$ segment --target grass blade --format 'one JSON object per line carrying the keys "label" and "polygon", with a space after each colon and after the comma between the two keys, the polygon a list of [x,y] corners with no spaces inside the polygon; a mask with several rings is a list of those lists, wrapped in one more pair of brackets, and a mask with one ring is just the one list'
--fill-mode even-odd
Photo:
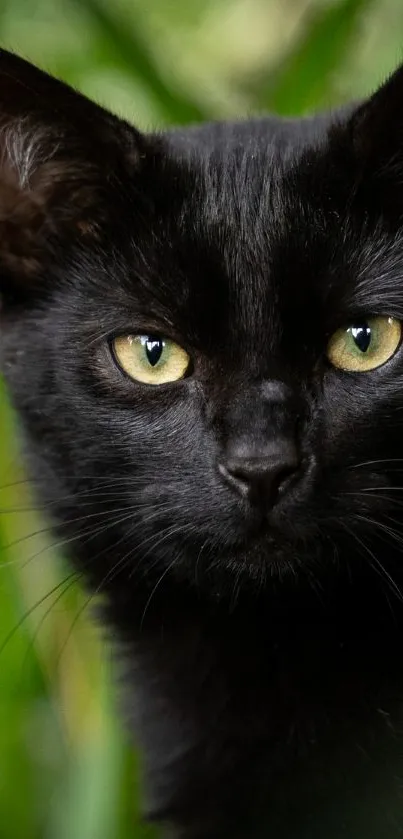
{"label": "grass blade", "polygon": [[255,94],[259,107],[285,115],[305,113],[321,106],[329,104],[332,82],[335,73],[344,61],[359,28],[364,12],[367,13],[371,0],[343,0],[337,3],[310,11],[299,42],[271,75],[269,80],[263,80],[255,89]]}
{"label": "grass blade", "polygon": [[168,123],[184,124],[201,121],[208,117],[203,108],[183,92],[173,88],[168,79],[159,69],[145,43],[139,31],[135,29],[133,24],[128,28],[127,24],[117,13],[111,5],[106,5],[100,0],[70,0],[79,4],[80,9],[85,9],[89,17],[89,26],[97,32],[103,42],[105,53],[113,62],[115,66],[120,66],[136,78],[158,103]]}

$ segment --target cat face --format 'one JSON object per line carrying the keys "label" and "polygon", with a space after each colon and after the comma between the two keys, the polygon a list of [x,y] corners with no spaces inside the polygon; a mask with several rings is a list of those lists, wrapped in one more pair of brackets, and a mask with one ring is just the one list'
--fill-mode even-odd
{"label": "cat face", "polygon": [[[118,577],[126,587],[135,576],[177,575],[194,583],[216,571],[233,582],[233,575],[263,579],[286,572],[318,574],[342,555],[350,561],[387,532],[399,515],[403,419],[400,398],[403,374],[400,322],[403,318],[403,251],[396,143],[386,125],[396,125],[396,77],[366,104],[336,117],[285,123],[272,119],[228,126],[213,126],[146,139],[15,57],[2,53],[0,71],[12,73],[15,89],[3,103],[0,197],[0,252],[3,301],[1,324],[2,367],[24,427],[32,475],[48,512],[93,584],[107,586]],[[38,92],[34,107],[22,101],[25,75]],[[58,97],[60,113],[46,113],[45,97]]]}

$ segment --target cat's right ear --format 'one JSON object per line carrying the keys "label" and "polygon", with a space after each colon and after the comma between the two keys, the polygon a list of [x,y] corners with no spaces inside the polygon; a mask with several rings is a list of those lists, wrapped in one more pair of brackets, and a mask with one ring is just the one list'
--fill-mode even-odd
{"label": "cat's right ear", "polygon": [[46,283],[48,263],[68,240],[75,237],[95,237],[111,209],[104,194],[118,172],[129,177],[144,156],[144,138],[131,126],[109,113],[63,83],[53,78],[14,54],[0,50],[0,294],[20,296],[33,293]]}
{"label": "cat's right ear", "polygon": [[392,175],[403,183],[403,64],[371,97],[360,105],[354,112],[350,121],[350,128],[356,158],[364,171],[381,176]]}

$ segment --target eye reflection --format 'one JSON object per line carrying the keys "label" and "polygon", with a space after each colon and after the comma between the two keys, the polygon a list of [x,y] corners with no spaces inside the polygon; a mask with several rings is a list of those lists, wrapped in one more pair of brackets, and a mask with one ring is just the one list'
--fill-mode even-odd
{"label": "eye reflection", "polygon": [[152,367],[155,367],[161,359],[161,357],[164,351],[164,342],[160,339],[151,338],[146,336],[141,336],[140,339],[145,350],[146,355],[149,362]]}

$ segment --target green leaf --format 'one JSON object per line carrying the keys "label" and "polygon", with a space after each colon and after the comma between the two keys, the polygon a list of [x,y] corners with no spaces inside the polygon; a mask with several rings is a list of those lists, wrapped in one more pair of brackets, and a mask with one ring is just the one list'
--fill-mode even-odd
{"label": "green leaf", "polygon": [[332,83],[335,74],[342,65],[359,28],[364,11],[367,15],[371,0],[343,0],[325,7],[321,6],[310,10],[299,41],[282,61],[269,79],[256,86],[255,91],[256,98],[260,107],[286,115],[304,113],[329,103]]}
{"label": "green leaf", "polygon": [[141,83],[148,92],[158,103],[167,123],[183,124],[202,121],[209,116],[199,104],[183,92],[175,89],[166,75],[162,73],[147,47],[140,31],[135,28],[133,21],[128,25],[116,12],[111,5],[106,5],[100,0],[71,0],[79,5],[80,9],[86,11],[89,17],[89,25],[96,30],[103,41],[104,55],[112,61],[115,66],[119,66]]}

